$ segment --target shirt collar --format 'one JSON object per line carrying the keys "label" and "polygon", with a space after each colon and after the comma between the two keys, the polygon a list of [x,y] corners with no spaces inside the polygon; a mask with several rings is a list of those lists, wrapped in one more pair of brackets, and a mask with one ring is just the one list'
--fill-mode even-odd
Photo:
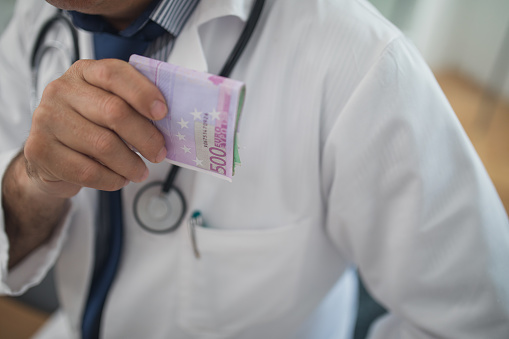
{"label": "shirt collar", "polygon": [[178,36],[187,20],[196,7],[200,0],[164,0],[159,2],[157,6],[150,16],[150,19],[165,29],[174,36]]}

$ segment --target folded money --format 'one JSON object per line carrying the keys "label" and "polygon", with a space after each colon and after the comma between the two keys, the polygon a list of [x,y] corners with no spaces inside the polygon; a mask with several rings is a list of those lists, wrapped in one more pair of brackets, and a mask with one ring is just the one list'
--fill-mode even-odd
{"label": "folded money", "polygon": [[235,166],[240,164],[236,137],[238,121],[241,113],[245,94],[245,85],[239,81],[189,69],[133,54],[128,62],[155,84],[165,97],[169,112],[165,118],[159,121],[153,121],[154,125],[161,131],[165,139],[167,151],[166,161],[182,167],[210,174],[231,181],[235,170]]}

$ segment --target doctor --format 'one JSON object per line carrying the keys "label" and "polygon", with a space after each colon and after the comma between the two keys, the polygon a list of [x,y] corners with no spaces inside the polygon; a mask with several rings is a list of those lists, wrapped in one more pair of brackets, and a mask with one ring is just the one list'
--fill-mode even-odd
{"label": "doctor", "polygon": [[[118,272],[103,309],[100,332],[102,338],[352,338],[356,293],[351,267],[356,266],[372,293],[390,312],[374,325],[370,338],[509,338],[509,222],[494,188],[435,80],[413,46],[366,2],[350,0],[322,1],[269,0],[248,46],[231,76],[246,83],[248,92],[240,128],[242,165],[231,184],[191,171],[181,171],[174,184],[182,190],[189,206],[183,225],[173,233],[153,234],[138,226],[132,210],[134,197],[146,182],[162,180],[170,165],[161,162],[165,151],[162,136],[146,119],[160,119],[169,111],[159,90],[122,60],[92,60],[102,51],[100,35],[128,35],[147,22],[155,22],[166,30],[147,49],[145,54],[195,69],[217,73],[242,30],[253,2],[249,0],[201,1],[189,11],[178,11],[184,1],[62,0],[18,0],[15,16],[0,42],[0,172],[2,176],[2,210],[0,239],[1,293],[17,296],[41,281],[50,268],[55,265],[61,309],[37,337],[42,338],[78,338],[93,270],[96,224],[99,217],[97,189],[111,191],[123,188],[124,250]],[[57,10],[51,5],[78,13],[73,14],[83,59],[66,67],[56,53],[43,59],[40,77],[44,89],[35,112],[30,109],[30,54],[39,29]],[[208,227],[195,228],[199,259],[194,255],[186,224],[192,211],[200,210]],[[72,41],[57,26],[51,36],[69,47]],[[122,139],[135,146],[142,158],[125,146]]]}

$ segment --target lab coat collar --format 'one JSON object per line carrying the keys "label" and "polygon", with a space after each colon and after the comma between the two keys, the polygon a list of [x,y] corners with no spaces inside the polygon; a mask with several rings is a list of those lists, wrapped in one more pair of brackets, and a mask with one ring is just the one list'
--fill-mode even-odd
{"label": "lab coat collar", "polygon": [[200,2],[189,19],[175,42],[172,52],[167,62],[185,67],[205,72],[208,70],[207,63],[200,39],[198,28],[202,25],[212,20],[227,16],[236,16],[245,22],[249,16],[250,11],[252,6],[253,0],[206,0]]}
{"label": "lab coat collar", "polygon": [[212,1],[201,1],[195,11],[197,23],[199,25],[203,24],[213,19],[225,16],[231,15],[239,17],[242,21],[246,21],[249,15],[252,6],[253,0],[218,0]]}

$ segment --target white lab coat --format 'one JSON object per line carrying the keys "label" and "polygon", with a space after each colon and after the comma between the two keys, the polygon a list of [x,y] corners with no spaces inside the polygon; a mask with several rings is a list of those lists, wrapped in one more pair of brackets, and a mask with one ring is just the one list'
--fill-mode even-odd
{"label": "white lab coat", "polygon": [[[144,184],[130,184],[124,191],[125,247],[120,270],[105,307],[102,331],[104,338],[314,338],[350,338],[357,303],[353,274],[341,275],[356,264],[372,294],[391,311],[377,323],[370,338],[458,338],[509,339],[509,226],[507,217],[490,180],[435,80],[413,46],[366,2],[350,0],[316,1],[272,0],[267,3],[257,29],[232,75],[247,84],[247,97],[240,127],[242,165],[231,183],[183,169],[175,182],[188,200],[188,214],[199,209],[209,227],[196,229],[201,260],[194,258],[185,224],[172,234],[154,235],[137,226],[132,209],[134,196]],[[72,210],[52,239],[8,274],[7,238],[0,232],[1,293],[18,294],[40,281],[51,266],[56,265],[56,277],[62,310],[57,320],[40,334],[40,338],[76,338],[91,274],[94,224],[97,211],[95,191],[84,188],[73,200]],[[20,0],[15,17],[0,43],[0,174],[26,138],[31,124],[29,56],[37,30],[55,10],[38,0]],[[229,52],[249,12],[251,0],[201,1],[177,40],[169,62],[216,73]],[[151,165],[148,182],[164,179],[169,164]],[[83,58],[93,57],[89,33],[79,32]],[[42,82],[49,80],[61,65],[49,62],[41,73]]]}

